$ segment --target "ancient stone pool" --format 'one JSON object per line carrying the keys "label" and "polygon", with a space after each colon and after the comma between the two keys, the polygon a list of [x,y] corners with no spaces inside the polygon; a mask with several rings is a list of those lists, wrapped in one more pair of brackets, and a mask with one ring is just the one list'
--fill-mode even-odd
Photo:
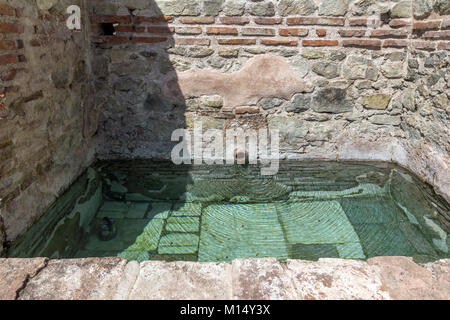
{"label": "ancient stone pool", "polygon": [[325,257],[364,259],[379,256],[408,256],[421,263],[449,257],[449,215],[450,205],[431,188],[405,169],[388,163],[331,162],[311,162],[283,161],[276,176],[261,176],[258,166],[175,166],[171,162],[140,160],[124,161],[99,162],[85,172],[23,236],[12,245],[8,252],[8,257],[33,257],[70,258],[120,256],[129,260],[149,260],[231,261],[237,258],[274,257],[281,260],[294,259],[316,260]]}

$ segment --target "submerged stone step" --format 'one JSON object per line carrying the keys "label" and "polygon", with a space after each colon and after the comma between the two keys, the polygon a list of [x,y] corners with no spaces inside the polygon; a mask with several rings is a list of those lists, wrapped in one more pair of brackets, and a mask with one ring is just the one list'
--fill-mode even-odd
{"label": "submerged stone step", "polygon": [[110,218],[120,219],[124,218],[129,209],[129,207],[126,202],[116,201],[105,201],[98,212],[96,217],[99,218],[107,217]]}
{"label": "submerged stone step", "polygon": [[199,261],[230,261],[236,258],[243,257],[276,257],[285,260],[288,256],[288,252],[281,225],[279,224],[277,213],[274,205],[269,203],[260,203],[258,204],[219,204],[211,205],[205,208],[202,218],[202,223],[200,236],[199,257]]}
{"label": "submerged stone step", "polygon": [[312,201],[308,202],[294,203],[276,204],[277,208],[283,228],[286,234],[287,241],[292,244],[298,243],[309,244],[331,244],[342,243],[359,242],[359,238],[341,207],[338,201]]}
{"label": "submerged stone step", "polygon": [[349,259],[366,259],[367,257],[364,252],[360,242],[353,242],[355,243],[349,242],[351,243],[337,244],[336,246],[339,256],[339,257]]}
{"label": "submerged stone step", "polygon": [[198,203],[185,203],[177,202],[179,203],[175,203],[171,212],[171,216],[200,216],[201,214],[202,208],[202,204]]}
{"label": "submerged stone step", "polygon": [[141,219],[145,218],[149,205],[149,203],[141,202],[133,202],[135,203],[131,203],[129,208],[126,214],[126,218],[135,219]]}
{"label": "submerged stone step", "polygon": [[195,234],[189,233],[170,233],[161,237],[158,248],[158,254],[195,254],[198,250],[199,236]]}
{"label": "submerged stone step", "polygon": [[363,259],[366,257],[361,246],[359,238],[345,214],[338,201],[310,201],[312,202],[292,203],[288,204],[284,203],[277,204],[277,209],[289,247],[290,253],[290,257],[297,258],[315,260],[322,257],[329,257],[354,258]]}
{"label": "submerged stone step", "polygon": [[356,232],[359,236],[360,240],[365,252],[368,257],[385,256],[412,256],[417,255],[417,251],[409,242],[397,225],[393,224],[361,224],[363,225],[356,224],[354,227]]}
{"label": "submerged stone step", "polygon": [[393,223],[405,218],[402,210],[389,198],[377,197],[372,197],[370,198],[346,198],[339,201],[344,211],[352,224],[381,223]]}
{"label": "submerged stone step", "polygon": [[128,249],[131,250],[156,250],[159,238],[162,231],[164,220],[160,219],[154,219],[150,220],[146,219],[124,219],[115,221],[115,226],[117,230],[115,237],[108,241],[101,241],[97,233],[92,233],[89,237],[84,248],[86,250],[107,251],[116,250],[120,251]]}
{"label": "submerged stone step", "polygon": [[153,251],[157,249],[160,237],[163,229],[164,221],[163,219],[152,219],[147,223],[141,234],[137,236],[133,244],[130,245],[125,249],[130,250],[138,250]]}
{"label": "submerged stone step", "polygon": [[171,208],[172,208],[172,203],[170,202],[151,202],[151,208],[148,212],[147,214],[147,218],[152,219],[165,219],[169,216]]}
{"label": "submerged stone step", "polygon": [[164,229],[168,232],[199,232],[200,230],[200,218],[198,217],[171,217],[167,219],[167,223]]}

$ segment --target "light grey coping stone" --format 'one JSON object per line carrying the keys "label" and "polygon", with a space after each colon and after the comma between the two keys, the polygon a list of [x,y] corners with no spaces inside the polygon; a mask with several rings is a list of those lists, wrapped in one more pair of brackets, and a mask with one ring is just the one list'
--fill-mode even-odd
{"label": "light grey coping stone", "polygon": [[237,259],[231,263],[145,261],[140,263],[119,258],[99,258],[56,260],[49,260],[44,258],[30,259],[0,259],[0,299],[12,300],[17,299],[96,300],[127,299],[185,299],[189,300],[204,299],[210,300],[219,299],[254,299],[269,300],[338,299],[347,300],[362,299],[373,300],[396,299],[441,299],[450,300],[450,258],[426,264],[415,264],[411,258],[403,257],[378,257],[367,260],[323,259],[316,261],[290,260],[282,262],[272,258],[254,259]]}

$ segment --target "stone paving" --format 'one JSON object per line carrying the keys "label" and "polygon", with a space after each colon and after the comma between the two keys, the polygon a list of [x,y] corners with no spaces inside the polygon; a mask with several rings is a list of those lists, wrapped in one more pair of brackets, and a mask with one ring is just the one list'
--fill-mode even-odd
{"label": "stone paving", "polygon": [[337,259],[321,259],[317,262],[298,260],[289,260],[282,262],[272,258],[256,259],[237,259],[230,263],[216,263],[147,261],[140,263],[119,258],[97,258],[62,260],[49,260],[45,258],[25,259],[0,259],[0,299],[14,300],[45,299],[83,300],[138,299],[269,299],[277,300],[292,299],[366,299],[370,300],[405,299],[443,299],[450,300],[450,259],[424,264],[415,264],[410,257],[379,257],[364,261]]}

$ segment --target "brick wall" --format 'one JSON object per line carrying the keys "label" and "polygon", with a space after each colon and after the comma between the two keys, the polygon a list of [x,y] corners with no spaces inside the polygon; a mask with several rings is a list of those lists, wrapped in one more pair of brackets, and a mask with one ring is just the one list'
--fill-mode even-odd
{"label": "brick wall", "polygon": [[[84,111],[88,80],[86,69],[86,56],[88,47],[84,33],[70,31],[66,26],[66,5],[57,1],[49,11],[38,8],[36,1],[18,0],[1,0],[0,5],[0,197],[0,253],[3,242],[13,240],[30,226],[71,183],[93,159],[93,154],[90,136],[83,136]],[[81,1],[75,0],[70,3],[81,5]]]}
{"label": "brick wall", "polygon": [[[133,5],[129,13],[126,9],[120,11],[121,15],[94,15],[93,23],[112,23],[117,24],[115,36],[98,36],[95,41],[115,44],[132,43],[153,43],[171,41],[178,45],[193,45],[208,46],[225,45],[248,46],[252,45],[298,47],[332,47],[377,49],[388,48],[401,48],[430,50],[449,50],[450,42],[450,15],[449,11],[433,12],[424,20],[414,19],[412,1],[383,1],[380,6],[369,8],[364,12],[355,9],[356,1],[329,1],[333,3],[352,3],[339,12],[330,5],[327,12],[326,6],[318,5],[315,10],[295,10],[295,4],[316,3],[312,1],[227,1],[210,1],[216,3],[216,10],[208,10],[208,1],[192,1],[193,7],[179,14],[176,5],[161,5],[172,1],[155,1],[162,15],[155,15],[155,10],[133,10]],[[291,10],[285,9],[286,4],[291,4]],[[121,2],[115,2],[119,8]],[[148,1],[149,6],[154,1]]]}

